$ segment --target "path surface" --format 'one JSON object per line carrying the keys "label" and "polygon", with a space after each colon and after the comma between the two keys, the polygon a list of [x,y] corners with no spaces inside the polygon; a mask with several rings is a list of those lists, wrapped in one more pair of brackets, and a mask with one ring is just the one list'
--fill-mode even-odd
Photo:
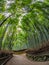
{"label": "path surface", "polygon": [[49,65],[49,61],[45,62],[37,62],[31,61],[27,59],[25,54],[21,54],[23,55],[14,55],[14,57],[5,64],[8,65]]}

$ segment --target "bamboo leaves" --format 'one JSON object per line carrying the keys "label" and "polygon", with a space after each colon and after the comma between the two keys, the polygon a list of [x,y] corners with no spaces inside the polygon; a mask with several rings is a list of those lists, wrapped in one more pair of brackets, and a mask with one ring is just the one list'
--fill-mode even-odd
{"label": "bamboo leaves", "polygon": [[[49,41],[49,6],[48,1],[44,0],[46,1],[40,1],[34,0],[36,1],[28,0],[9,0],[11,1],[7,0],[6,2],[6,6],[7,5],[5,9],[6,9],[3,13],[0,14],[3,14],[5,12],[7,12],[7,14],[10,13],[11,15],[8,17],[7,18],[3,17],[3,21],[1,22],[0,23],[0,33],[1,33],[0,36],[1,37],[3,38],[1,38],[2,40],[1,42],[0,40],[1,43],[0,44],[2,47],[2,49],[17,50],[24,49],[28,48],[26,49],[30,48],[29,49],[31,48],[36,49],[42,47],[42,45],[46,45],[46,42]],[[1,21],[2,19],[2,15],[0,17]],[[6,27],[6,26],[8,22],[8,27]],[[3,26],[5,30],[6,29],[4,33]],[[1,28],[3,31],[1,32]],[[2,37],[2,33],[4,34]],[[13,12],[15,14],[12,14]]]}

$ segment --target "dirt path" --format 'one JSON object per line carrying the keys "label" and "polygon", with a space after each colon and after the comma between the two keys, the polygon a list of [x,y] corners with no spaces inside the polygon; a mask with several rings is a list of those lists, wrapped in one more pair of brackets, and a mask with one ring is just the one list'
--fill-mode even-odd
{"label": "dirt path", "polygon": [[45,62],[34,62],[27,59],[25,54],[21,54],[23,55],[14,55],[14,57],[9,61],[8,61],[6,65],[49,65],[49,61]]}

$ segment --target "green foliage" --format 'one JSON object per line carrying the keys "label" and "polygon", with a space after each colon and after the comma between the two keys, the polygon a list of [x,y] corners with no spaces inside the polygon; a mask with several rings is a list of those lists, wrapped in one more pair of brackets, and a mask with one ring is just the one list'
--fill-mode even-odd
{"label": "green foliage", "polygon": [[5,0],[0,0],[0,12],[6,11],[5,10]]}
{"label": "green foliage", "polygon": [[[46,42],[49,41],[49,1],[47,0],[42,1],[34,0],[36,1],[30,0],[8,0],[10,1],[6,0],[0,0],[0,4],[1,2],[0,7],[0,13],[1,11],[0,16],[0,24],[6,17],[7,19],[4,23],[0,28],[0,49],[16,50],[24,49],[33,48],[40,48],[43,44],[46,45]],[[11,14],[11,16],[7,18],[7,15],[10,14]],[[3,14],[8,13],[6,15]]]}

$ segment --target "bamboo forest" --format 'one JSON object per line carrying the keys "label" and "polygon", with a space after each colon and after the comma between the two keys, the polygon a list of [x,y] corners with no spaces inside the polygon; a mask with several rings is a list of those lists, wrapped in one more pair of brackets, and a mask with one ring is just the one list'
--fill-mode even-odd
{"label": "bamboo forest", "polygon": [[[41,65],[42,62],[42,65],[47,65],[47,64],[49,65],[49,0],[0,0],[0,65],[8,65],[12,64],[13,65]],[[46,62],[46,63],[43,62],[47,61]],[[47,62],[48,60],[48,64]]]}

